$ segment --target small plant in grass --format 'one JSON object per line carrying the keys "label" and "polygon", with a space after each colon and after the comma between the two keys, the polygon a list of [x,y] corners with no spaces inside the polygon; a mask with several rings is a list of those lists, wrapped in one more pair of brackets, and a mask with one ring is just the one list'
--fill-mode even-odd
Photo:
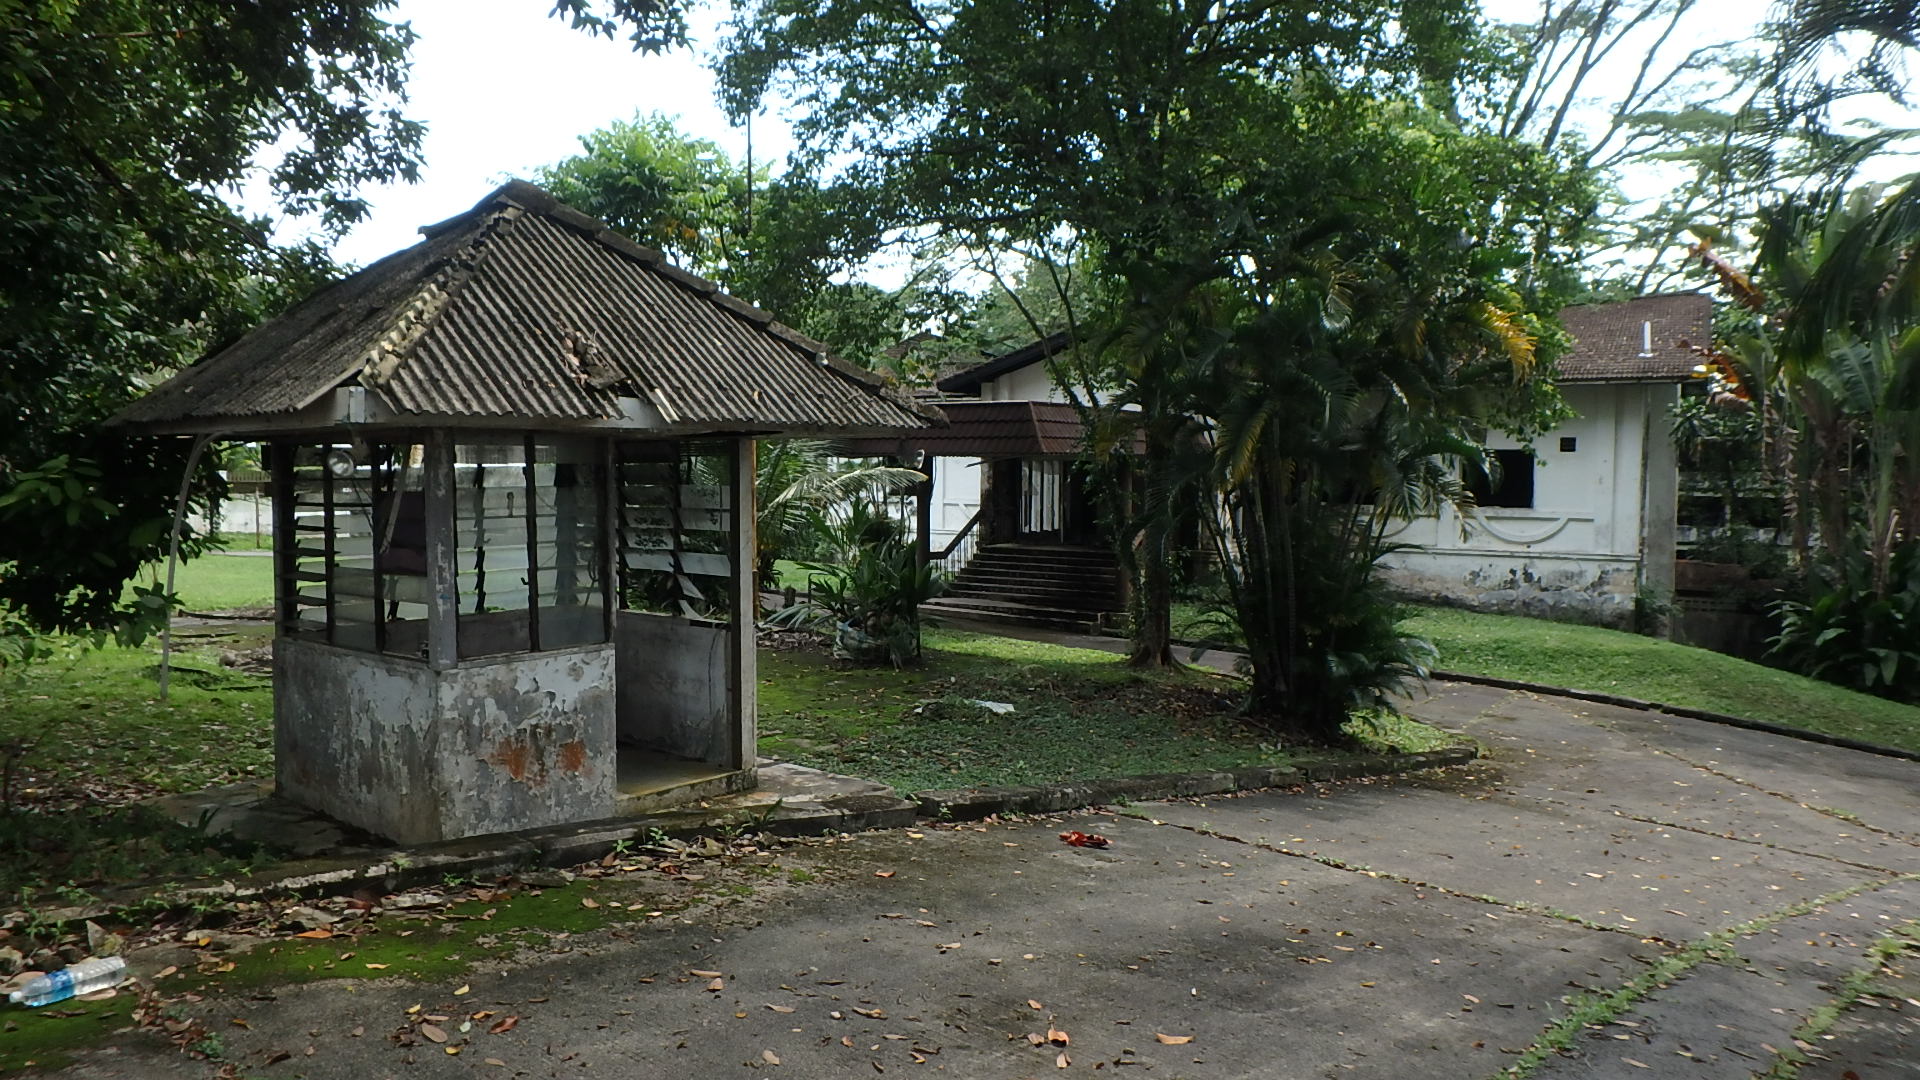
{"label": "small plant in grass", "polygon": [[835,658],[861,664],[891,663],[896,669],[918,661],[921,655],[920,604],[941,594],[945,582],[933,565],[920,565],[916,552],[901,536],[899,523],[868,503],[855,503],[839,516],[815,515],[813,521],[821,547],[839,557],[836,563],[800,563],[814,577],[807,601],[777,613],[767,622],[783,629],[814,628],[831,634]]}

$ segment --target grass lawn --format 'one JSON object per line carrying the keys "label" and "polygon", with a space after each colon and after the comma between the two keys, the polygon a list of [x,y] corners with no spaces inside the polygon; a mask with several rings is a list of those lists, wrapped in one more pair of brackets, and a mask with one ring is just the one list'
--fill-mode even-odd
{"label": "grass lawn", "polygon": [[1668,704],[1697,708],[1920,751],[1920,709],[1864,694],[1714,652],[1619,631],[1516,617],[1425,607],[1405,623],[1407,629],[1432,641],[1439,650],[1439,667],[1462,672],[1616,694]]}
{"label": "grass lawn", "polygon": [[[1415,607],[1403,627],[1434,643],[1440,669],[1615,694],[1661,703],[1703,709],[1920,752],[1920,709],[1710,651],[1620,631],[1520,617],[1468,612],[1459,609]],[[1220,629],[1203,624],[1198,604],[1177,604],[1173,617],[1176,638],[1220,637]]]}
{"label": "grass lawn", "polygon": [[231,867],[233,851],[209,850],[204,836],[129,804],[132,800],[224,784],[270,772],[272,699],[268,679],[220,667],[217,652],[234,640],[187,636],[177,650],[169,702],[157,701],[157,647],[83,649],[28,666],[14,679],[0,680],[0,758],[11,745],[23,748],[11,762],[10,810],[0,813],[0,897],[10,897],[22,888],[73,881],[83,885],[163,874],[189,875]]}
{"label": "grass lawn", "polygon": [[[762,651],[760,661],[760,752],[805,765],[877,779],[902,791],[1030,784],[1150,773],[1284,763],[1290,755],[1239,721],[1232,711],[1239,686],[1223,676],[1195,671],[1144,674],[1128,668],[1113,654],[956,631],[928,630],[925,667],[902,672],[879,669],[837,669],[821,651]],[[1353,733],[1385,749],[1428,750],[1458,742],[1443,732],[1407,721],[1390,721],[1377,732],[1356,722]],[[1015,711],[1001,716],[970,701],[1011,703]]]}
{"label": "grass lawn", "polygon": [[[216,552],[181,561],[175,572],[175,587],[187,611],[204,612],[271,607],[273,600],[273,558],[258,554],[247,555]],[[144,585],[165,584],[165,566],[163,562],[144,569],[137,580]]]}

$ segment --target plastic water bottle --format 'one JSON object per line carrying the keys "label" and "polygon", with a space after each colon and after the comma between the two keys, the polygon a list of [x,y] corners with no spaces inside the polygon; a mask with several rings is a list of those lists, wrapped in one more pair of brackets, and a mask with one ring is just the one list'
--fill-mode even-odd
{"label": "plastic water bottle", "polygon": [[10,1003],[38,1007],[115,986],[121,981],[126,965],[125,959],[118,956],[92,958],[36,978],[9,995]]}

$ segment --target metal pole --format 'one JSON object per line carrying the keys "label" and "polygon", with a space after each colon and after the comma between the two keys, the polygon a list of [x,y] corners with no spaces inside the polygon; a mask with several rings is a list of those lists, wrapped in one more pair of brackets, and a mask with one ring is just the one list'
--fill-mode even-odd
{"label": "metal pole", "polygon": [[172,603],[183,521],[192,480],[199,461],[207,445],[215,436],[211,434],[204,434],[197,437],[191,449],[177,497],[170,535],[165,591],[168,599],[166,615],[162,630],[162,648],[159,679],[159,698],[164,703],[168,700],[170,685],[171,629]]}

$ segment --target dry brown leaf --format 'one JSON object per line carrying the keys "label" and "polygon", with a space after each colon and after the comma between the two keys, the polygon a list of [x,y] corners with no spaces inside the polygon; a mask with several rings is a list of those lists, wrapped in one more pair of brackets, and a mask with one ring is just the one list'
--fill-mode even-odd
{"label": "dry brown leaf", "polygon": [[507,1063],[501,1059],[489,1057],[484,1060],[485,1064],[498,1067],[506,1067]]}
{"label": "dry brown leaf", "polygon": [[596,909],[600,906],[597,900],[590,897],[586,897],[581,900],[581,907],[589,909]]}
{"label": "dry brown leaf", "polygon": [[1156,1032],[1155,1037],[1158,1042],[1165,1045],[1184,1045],[1192,1042],[1194,1037],[1190,1035],[1176,1036]]}
{"label": "dry brown leaf", "polygon": [[369,962],[364,964],[366,968],[372,970],[385,970],[389,965],[385,963],[375,963]]}
{"label": "dry brown leaf", "polygon": [[716,977],[711,980],[707,985],[705,989],[709,992],[717,992],[724,989],[724,979]]}
{"label": "dry brown leaf", "polygon": [[1027,1003],[1029,1007],[1035,1010],[1041,1010],[1045,1008],[1041,1003],[1033,999],[1028,999]]}
{"label": "dry brown leaf", "polygon": [[454,996],[463,996],[468,994],[471,990],[470,985],[463,985],[454,991]]}
{"label": "dry brown leaf", "polygon": [[444,1044],[449,1040],[446,1032],[435,1024],[423,1023],[419,1029],[420,1034],[432,1042],[438,1044]]}
{"label": "dry brown leaf", "polygon": [[495,1022],[488,1030],[491,1034],[503,1034],[511,1030],[516,1026],[520,1019],[518,1015],[508,1015]]}
{"label": "dry brown leaf", "polygon": [[766,1008],[777,1013],[784,1014],[792,1014],[797,1010],[793,1007],[779,1005],[767,1004]]}
{"label": "dry brown leaf", "polygon": [[891,878],[895,876],[895,871],[887,870],[889,871],[876,871],[873,875],[879,878]]}
{"label": "dry brown leaf", "polygon": [[1070,1037],[1065,1031],[1057,1029],[1050,1025],[1046,1035],[1047,1041],[1062,1046],[1070,1045]]}
{"label": "dry brown leaf", "polygon": [[850,1036],[843,1036],[840,1041],[845,1048],[853,1048],[856,1046]]}
{"label": "dry brown leaf", "polygon": [[702,978],[714,978],[721,977],[722,972],[714,970],[690,969],[688,973],[690,976]]}
{"label": "dry brown leaf", "polygon": [[326,929],[313,929],[294,934],[293,937],[297,938],[312,939],[327,939],[334,936],[333,931]]}
{"label": "dry brown leaf", "polygon": [[887,1014],[883,1008],[877,1007],[870,1009],[863,1009],[856,1007],[851,1010],[858,1014],[871,1019],[887,1019]]}
{"label": "dry brown leaf", "polygon": [[1067,1069],[1071,1064],[1071,1059],[1065,1051],[1060,1051],[1056,1058],[1056,1068],[1061,1069]]}
{"label": "dry brown leaf", "polygon": [[1046,1044],[1046,1037],[1041,1034],[1037,1033],[1027,1033],[1026,1038],[1030,1045],[1039,1046]]}
{"label": "dry brown leaf", "polygon": [[1631,1058],[1622,1058],[1624,1062],[1637,1068],[1646,1069],[1651,1068],[1647,1064]]}
{"label": "dry brown leaf", "polygon": [[762,1058],[768,1065],[778,1066],[782,1063],[780,1059],[772,1050],[764,1050],[760,1053]]}
{"label": "dry brown leaf", "polygon": [[231,1018],[230,1023],[244,1029],[250,1029],[251,1025],[248,1021],[242,1018]]}

